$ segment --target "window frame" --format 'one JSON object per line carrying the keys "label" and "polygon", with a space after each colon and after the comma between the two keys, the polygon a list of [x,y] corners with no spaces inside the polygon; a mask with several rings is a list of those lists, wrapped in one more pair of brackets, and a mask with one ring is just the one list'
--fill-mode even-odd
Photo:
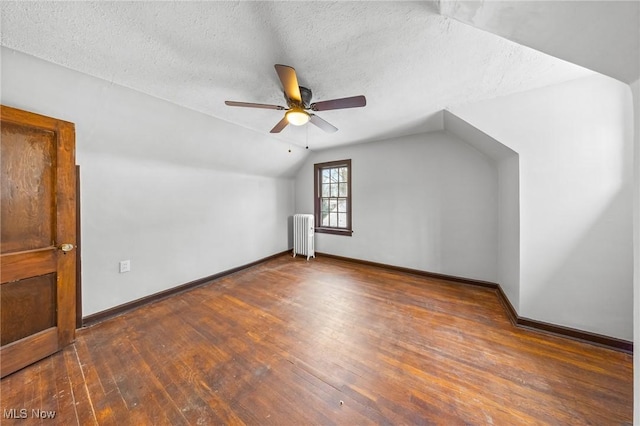
{"label": "window frame", "polygon": [[[314,203],[315,233],[322,233],[347,236],[352,236],[353,231],[352,228],[352,169],[351,158],[343,160],[319,163],[314,164]],[[322,180],[321,175],[323,170],[347,166],[347,188],[346,205],[347,226],[343,228],[324,226],[321,225],[322,216],[321,207],[322,189],[321,191]]]}

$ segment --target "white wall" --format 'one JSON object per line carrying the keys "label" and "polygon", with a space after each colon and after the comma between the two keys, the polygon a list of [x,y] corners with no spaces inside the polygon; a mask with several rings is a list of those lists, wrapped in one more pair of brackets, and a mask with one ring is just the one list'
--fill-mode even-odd
{"label": "white wall", "polygon": [[[289,146],[248,130],[131,90],[2,47],[2,104],[12,106],[76,123],[77,163],[81,166],[82,276],[83,315],[88,315],[151,294],[257,260],[288,249],[288,218],[294,211],[294,185],[287,173],[298,169],[307,152],[294,146],[290,154]],[[118,261],[130,258],[132,272],[118,274]]]}
{"label": "white wall", "polygon": [[449,108],[453,113],[520,154],[520,241],[521,247],[519,315],[530,318],[629,340],[633,340],[632,152],[632,133],[633,125],[631,95],[628,86],[604,76],[596,76],[461,107]]}
{"label": "white wall", "polygon": [[520,308],[520,217],[519,156],[515,153],[502,159],[498,163],[498,242],[498,282],[517,313]]}
{"label": "white wall", "polygon": [[[84,156],[82,164],[83,272],[83,302],[86,313],[96,312],[168,288],[242,265],[287,249],[287,218],[293,210],[293,184],[291,180],[260,177],[186,166],[90,153]],[[117,265],[121,259],[132,259],[132,272],[124,274],[118,274]]]}
{"label": "white wall", "polygon": [[437,132],[314,152],[301,168],[296,178],[296,213],[313,213],[313,163],[352,158],[353,224],[354,233],[352,237],[316,233],[316,251],[432,272],[495,282],[497,278],[497,172],[493,161],[475,149],[449,134]]}
{"label": "white wall", "polygon": [[[633,235],[634,247],[634,342],[640,342],[640,80],[636,80],[630,87],[632,92],[634,107],[634,116],[635,120],[634,131],[634,227]],[[634,350],[634,424],[640,424],[640,355],[638,350]]]}
{"label": "white wall", "polygon": [[519,311],[520,289],[520,210],[519,181],[519,157],[517,153],[450,112],[444,110],[443,119],[445,130],[479,150],[495,162],[497,170],[497,189],[498,193],[497,220],[498,243],[497,248],[497,280],[515,310]]}

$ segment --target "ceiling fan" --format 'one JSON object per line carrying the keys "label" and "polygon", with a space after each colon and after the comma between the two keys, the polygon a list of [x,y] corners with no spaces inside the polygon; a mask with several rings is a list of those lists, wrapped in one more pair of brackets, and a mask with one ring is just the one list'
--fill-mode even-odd
{"label": "ceiling fan", "polygon": [[337,128],[313,113],[307,111],[321,111],[360,107],[366,106],[366,99],[363,95],[311,103],[312,93],[310,89],[299,86],[297,76],[294,68],[284,65],[276,64],[275,68],[284,89],[284,94],[287,105],[287,107],[276,105],[253,103],[230,101],[225,101],[225,104],[229,106],[284,110],[286,111],[284,117],[271,129],[270,133],[279,133],[289,124],[300,126],[310,122],[326,132],[332,133],[338,130]]}

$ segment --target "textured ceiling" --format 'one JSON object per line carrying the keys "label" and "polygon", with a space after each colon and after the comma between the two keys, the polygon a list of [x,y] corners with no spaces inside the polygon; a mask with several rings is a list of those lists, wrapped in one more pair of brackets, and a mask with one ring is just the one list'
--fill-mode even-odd
{"label": "textured ceiling", "polygon": [[545,86],[592,74],[588,70],[439,14],[438,2],[210,2],[2,2],[2,45],[181,105],[265,134],[282,118],[282,111],[226,107],[224,100],[285,104],[273,65],[279,63],[296,67],[300,84],[312,89],[315,101],[364,94],[369,102],[365,108],[320,112],[320,116],[340,129],[336,134],[326,134],[311,125],[300,128],[289,126],[280,134],[271,136],[303,147],[307,141],[315,149],[440,129],[443,121],[437,112],[447,107],[491,98]]}
{"label": "textured ceiling", "polygon": [[567,60],[629,84],[640,78],[640,1],[521,1],[441,0],[440,7],[442,14],[549,54]]}

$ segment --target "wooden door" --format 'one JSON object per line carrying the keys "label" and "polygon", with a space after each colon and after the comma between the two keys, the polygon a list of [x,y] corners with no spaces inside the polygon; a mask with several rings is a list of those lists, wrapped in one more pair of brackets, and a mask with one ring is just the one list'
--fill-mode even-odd
{"label": "wooden door", "polygon": [[0,105],[1,137],[0,166],[1,179],[0,234],[0,378],[58,351],[75,339],[75,267],[76,225],[75,174],[75,131],[72,123],[51,118]]}

